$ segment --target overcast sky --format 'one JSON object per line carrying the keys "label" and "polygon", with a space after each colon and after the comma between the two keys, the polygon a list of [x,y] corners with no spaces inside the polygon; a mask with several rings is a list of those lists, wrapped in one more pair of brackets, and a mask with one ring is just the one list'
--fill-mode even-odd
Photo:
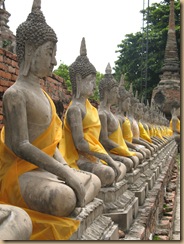
{"label": "overcast sky", "polygon": [[[42,10],[48,24],[53,28],[57,35],[58,39],[56,60],[58,64],[55,68],[59,66],[62,63],[69,65],[75,61],[79,53],[82,37],[85,37],[87,50],[87,55],[91,63],[96,67],[96,70],[104,74],[108,61],[113,69],[115,60],[117,60],[118,54],[114,52],[118,49],[117,46],[124,39],[126,34],[134,33],[141,31],[142,23],[142,15],[139,11],[143,9],[143,0],[42,0]],[[6,10],[11,14],[8,25],[15,35],[17,26],[25,21],[31,10],[33,0],[5,0],[5,4]],[[150,5],[155,2],[159,3],[161,0],[150,0]],[[145,9],[149,1],[145,0]]]}

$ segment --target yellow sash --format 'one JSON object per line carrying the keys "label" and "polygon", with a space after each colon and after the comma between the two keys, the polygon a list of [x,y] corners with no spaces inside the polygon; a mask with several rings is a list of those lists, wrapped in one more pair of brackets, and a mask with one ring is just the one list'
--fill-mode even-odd
{"label": "yellow sash", "polygon": [[[176,130],[180,133],[180,120],[177,118]],[[170,128],[173,132],[172,120],[170,122]]]}
{"label": "yellow sash", "polygon": [[[104,149],[102,145],[99,141],[99,137],[101,128],[101,125],[97,109],[87,100],[86,103],[86,114],[82,122],[83,130],[83,134],[84,138],[88,143],[91,151],[100,153],[107,154],[106,150]],[[67,121],[67,112],[65,115],[63,128],[62,137],[61,141],[59,145],[59,149],[61,153],[66,161],[72,168],[76,168],[78,169],[77,163],[76,163],[79,158],[79,154],[74,144],[70,127]],[[96,158],[92,156],[90,156],[90,161],[92,161],[96,162]],[[105,162],[101,160],[102,164],[106,164]],[[88,155],[84,154],[84,156],[88,157]],[[71,106],[72,102],[71,102],[69,106]]]}
{"label": "yellow sash", "polygon": [[131,128],[130,120],[126,117],[125,116],[125,120],[122,125],[122,131],[124,140],[128,141],[128,142],[132,143],[133,135]]}
{"label": "yellow sash", "polygon": [[156,137],[157,137],[165,141],[163,137],[162,138],[161,130],[157,125],[156,130]]}
{"label": "yellow sash", "polygon": [[144,127],[148,135],[150,136],[149,126],[148,126],[145,122]]}
{"label": "yellow sash", "polygon": [[[31,218],[33,225],[33,232],[30,240],[68,240],[72,234],[76,231],[78,227],[80,222],[69,218],[52,216],[52,215],[42,213],[29,209],[22,197],[20,191],[18,177],[24,173],[32,170],[38,167],[18,157],[5,145],[4,140],[5,136],[5,132],[4,127],[1,132],[0,145],[0,203],[3,203],[17,206],[22,208],[28,213]],[[32,144],[50,156],[52,157],[59,142],[61,137],[61,121],[57,115],[54,104],[47,94],[45,93],[49,100],[52,108],[52,118],[50,126],[35,140]],[[17,223],[20,224],[25,224],[23,223]]]}
{"label": "yellow sash", "polygon": [[119,145],[119,147],[111,149],[110,152],[117,155],[124,156],[132,156],[137,155],[133,152],[129,151],[129,150],[123,138],[122,131],[120,125],[119,123],[119,125],[116,131],[115,131],[108,136],[109,138],[110,139],[115,142],[115,143]]}
{"label": "yellow sash", "polygon": [[138,125],[139,125],[140,137],[145,140],[151,143],[152,143],[152,141],[150,137],[144,128],[141,122],[139,122]]}

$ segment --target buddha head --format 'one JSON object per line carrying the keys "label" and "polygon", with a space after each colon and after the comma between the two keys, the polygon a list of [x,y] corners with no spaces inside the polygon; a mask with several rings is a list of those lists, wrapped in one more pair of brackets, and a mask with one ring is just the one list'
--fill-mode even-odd
{"label": "buddha head", "polygon": [[130,109],[131,104],[130,102],[130,98],[131,94],[125,89],[125,82],[124,77],[122,74],[121,77],[119,87],[118,105],[119,111],[128,112]]}
{"label": "buddha head", "polygon": [[86,48],[85,39],[83,38],[81,43],[80,54],[73,63],[69,66],[69,72],[70,80],[72,85],[72,89],[73,97],[78,98],[82,96],[84,96],[88,97],[92,95],[96,86],[96,70],[94,66],[90,62],[87,56],[87,52]]}
{"label": "buddha head", "polygon": [[[55,64],[57,64],[55,59],[56,49],[57,38],[55,33],[53,29],[47,24],[44,16],[41,10],[41,0],[34,0],[31,13],[28,15],[27,20],[18,26],[16,33],[16,50],[19,67],[23,71],[23,75],[26,76],[33,65],[35,69],[42,65],[42,69],[47,69],[47,72],[43,71],[40,78],[50,75]],[[34,70],[34,72],[39,74],[40,70]],[[34,59],[34,65],[33,61]]]}
{"label": "buddha head", "polygon": [[111,73],[112,71],[110,64],[108,62],[107,68],[106,66],[105,74],[101,81],[99,83],[99,89],[100,101],[104,101],[106,103],[110,103],[112,105],[116,103],[117,102],[118,90],[118,85],[117,81],[116,81]]}

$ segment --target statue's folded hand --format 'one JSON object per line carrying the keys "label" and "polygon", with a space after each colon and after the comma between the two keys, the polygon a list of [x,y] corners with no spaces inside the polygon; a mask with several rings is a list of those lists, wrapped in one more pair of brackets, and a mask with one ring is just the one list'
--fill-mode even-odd
{"label": "statue's folded hand", "polygon": [[84,185],[83,184],[78,176],[78,175],[75,174],[75,170],[74,170],[70,168],[71,169],[69,177],[66,178],[65,181],[67,185],[71,187],[74,191],[76,195],[77,201],[77,207],[84,207],[85,205],[85,194],[86,194]]}
{"label": "statue's folded hand", "polygon": [[109,164],[109,167],[110,165],[113,169],[115,173],[115,182],[117,182],[117,180],[121,174],[121,171],[119,166],[118,165],[122,163],[117,164],[113,161],[115,160],[111,160]]}

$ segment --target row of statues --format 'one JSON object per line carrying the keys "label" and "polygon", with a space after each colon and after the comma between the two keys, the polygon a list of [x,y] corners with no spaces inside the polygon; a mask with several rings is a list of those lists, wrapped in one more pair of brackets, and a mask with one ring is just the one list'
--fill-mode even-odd
{"label": "row of statues", "polygon": [[[94,199],[102,187],[112,186],[123,179],[127,173],[132,172],[141,163],[152,156],[162,142],[169,139],[172,133],[162,115],[163,125],[160,121],[154,121],[155,116],[152,117],[153,126],[146,120],[150,115],[150,109],[133,96],[133,92],[125,90],[123,76],[119,84],[113,77],[110,65],[106,67],[106,74],[99,84],[100,102],[98,110],[92,106],[88,99],[93,93],[96,86],[96,69],[89,61],[84,37],[81,43],[80,54],[75,61],[69,68],[70,79],[72,84],[72,99],[65,114],[63,124],[57,114],[53,101],[46,92],[40,88],[40,79],[51,75],[54,67],[57,63],[55,58],[57,37],[53,29],[47,25],[45,18],[41,10],[41,0],[34,0],[32,10],[26,21],[19,26],[16,33],[17,47],[17,56],[19,67],[19,74],[15,83],[4,93],[3,100],[4,126],[1,132],[0,149],[0,205],[13,205],[21,208],[30,216],[32,223],[32,231],[31,240],[68,240],[79,226],[80,222],[71,217],[77,208],[83,207]],[[111,105],[116,105],[116,112],[112,114]]]}

